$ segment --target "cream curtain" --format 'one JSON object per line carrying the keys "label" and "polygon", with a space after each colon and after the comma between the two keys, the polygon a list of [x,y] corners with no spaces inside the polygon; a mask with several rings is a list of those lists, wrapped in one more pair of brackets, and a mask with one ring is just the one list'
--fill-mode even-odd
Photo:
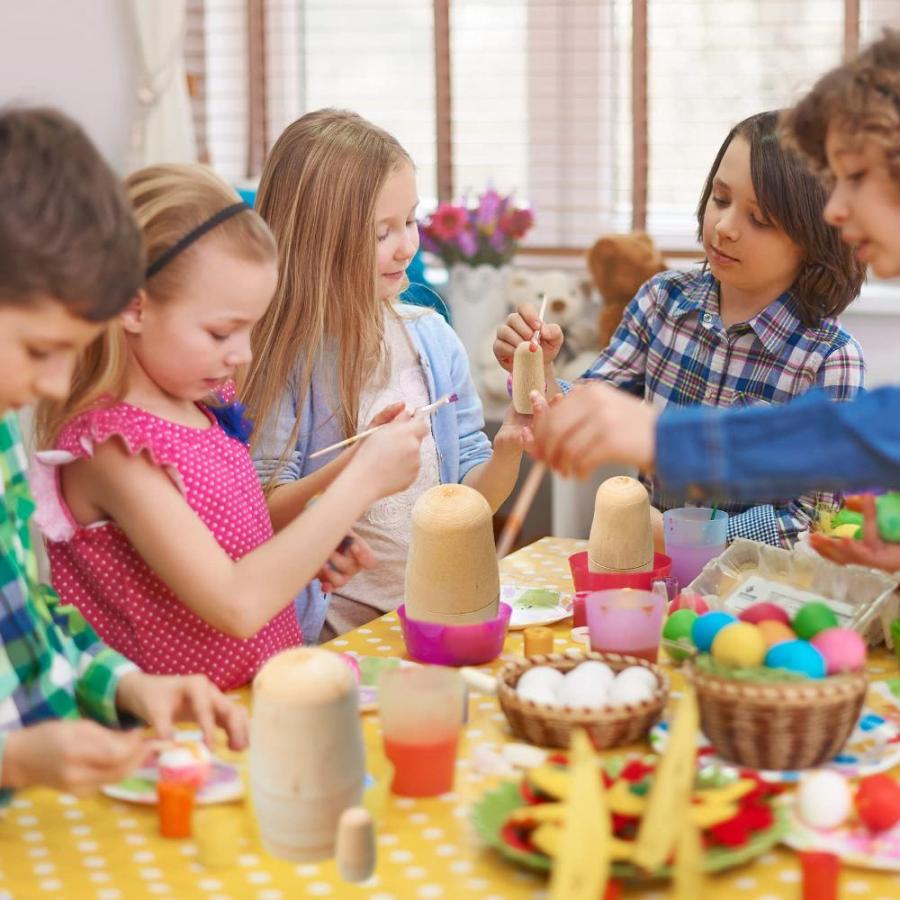
{"label": "cream curtain", "polygon": [[185,0],[127,0],[134,41],[137,77],[137,93],[130,145],[129,170],[160,162],[193,162],[198,158],[189,101],[184,62]]}

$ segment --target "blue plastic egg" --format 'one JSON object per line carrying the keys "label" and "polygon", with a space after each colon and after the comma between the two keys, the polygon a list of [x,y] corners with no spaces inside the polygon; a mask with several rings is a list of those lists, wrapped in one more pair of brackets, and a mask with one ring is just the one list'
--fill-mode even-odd
{"label": "blue plastic egg", "polygon": [[821,652],[810,643],[804,640],[791,640],[776,644],[769,649],[766,655],[764,663],[767,667],[783,669],[804,674],[811,678],[824,678],[826,673],[826,664],[825,659]]}
{"label": "blue plastic egg", "polygon": [[698,617],[693,623],[691,633],[691,640],[700,652],[709,652],[714,639],[720,630],[726,626],[737,621],[735,615],[722,611],[710,611]]}

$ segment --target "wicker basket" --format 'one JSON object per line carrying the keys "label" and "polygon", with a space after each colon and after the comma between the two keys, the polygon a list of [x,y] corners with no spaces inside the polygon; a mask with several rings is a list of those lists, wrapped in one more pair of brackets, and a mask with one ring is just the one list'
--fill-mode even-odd
{"label": "wicker basket", "polygon": [[861,673],[831,676],[823,679],[782,682],[758,682],[730,679],[703,671],[687,663],[685,672],[695,686],[698,700],[701,728],[719,755],[726,760],[757,769],[774,770],[796,770],[820,765],[840,752],[856,725],[867,692],[867,678]]}
{"label": "wicker basket", "polygon": [[[498,676],[498,700],[514,735],[539,746],[569,748],[572,727],[585,727],[596,749],[600,750],[634,742],[641,739],[660,718],[665,708],[669,689],[668,680],[659,667],[639,658],[610,653],[585,652],[581,654],[555,654],[533,656],[507,663]],[[643,666],[654,672],[660,684],[652,698],[641,703],[595,709],[550,706],[520,699],[516,691],[516,684],[523,673],[534,666],[545,665],[567,672],[584,660],[599,660],[617,672],[630,666]]]}

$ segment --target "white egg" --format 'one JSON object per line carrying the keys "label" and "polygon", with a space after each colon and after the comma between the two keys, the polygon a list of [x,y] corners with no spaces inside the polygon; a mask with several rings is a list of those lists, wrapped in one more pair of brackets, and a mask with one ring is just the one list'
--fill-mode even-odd
{"label": "white egg", "polygon": [[802,779],[796,794],[796,810],[800,819],[810,827],[820,829],[831,829],[839,827],[849,816],[852,805],[851,791],[845,778],[834,770],[818,770],[807,775]]}
{"label": "white egg", "polygon": [[582,663],[567,673],[557,690],[557,696],[560,704],[576,707],[601,708],[605,705],[609,686],[615,677],[611,669],[602,662],[591,660]]}
{"label": "white egg", "polygon": [[652,698],[655,690],[655,684],[651,687],[645,680],[632,677],[623,679],[618,675],[609,688],[607,699],[608,705],[615,705],[636,704]]}
{"label": "white egg", "polygon": [[656,675],[648,668],[641,666],[629,666],[617,674],[616,679],[618,681],[625,682],[634,680],[637,683],[646,685],[652,692],[656,690],[658,686],[658,680]]}
{"label": "white egg", "polygon": [[537,666],[525,671],[518,681],[516,688],[517,694],[521,699],[543,704],[558,705],[556,692],[564,677],[562,672],[549,666]]}

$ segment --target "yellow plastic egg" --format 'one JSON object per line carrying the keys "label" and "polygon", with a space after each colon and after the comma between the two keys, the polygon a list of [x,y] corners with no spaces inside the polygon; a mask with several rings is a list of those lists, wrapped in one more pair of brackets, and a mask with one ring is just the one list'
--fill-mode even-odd
{"label": "yellow plastic egg", "polygon": [[714,639],[711,649],[713,659],[722,664],[738,667],[755,667],[762,664],[767,650],[765,638],[757,626],[744,622],[736,622],[721,629]]}
{"label": "yellow plastic egg", "polygon": [[830,536],[838,538],[846,538],[855,539],[860,529],[859,525],[851,523],[847,523],[836,527],[832,529]]}

